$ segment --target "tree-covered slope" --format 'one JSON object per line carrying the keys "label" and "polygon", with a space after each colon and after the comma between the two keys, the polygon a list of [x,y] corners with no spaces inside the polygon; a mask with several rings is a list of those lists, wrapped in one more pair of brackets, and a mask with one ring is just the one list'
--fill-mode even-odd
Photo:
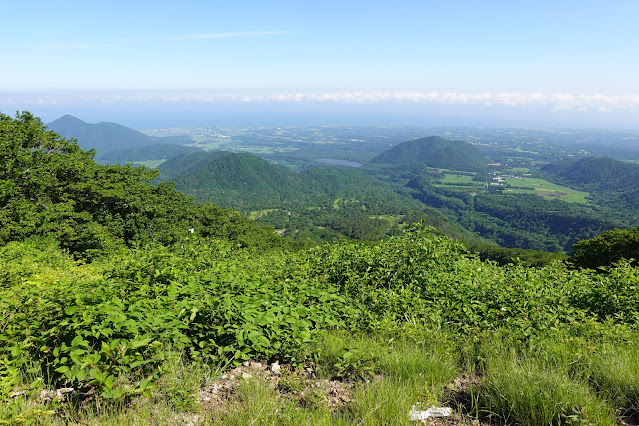
{"label": "tree-covered slope", "polygon": [[203,151],[179,154],[163,163],[158,168],[160,172],[159,179],[166,181],[172,180],[177,176],[187,174],[196,170],[208,162],[222,157],[231,154],[231,152],[225,151],[212,151],[208,152]]}
{"label": "tree-covered slope", "polygon": [[494,194],[479,192],[472,194],[465,190],[432,186],[427,182],[417,180],[411,181],[415,197],[424,203],[438,209],[467,229],[504,247],[540,250],[555,252],[570,251],[573,244],[582,239],[590,238],[607,230],[622,226],[620,221],[605,216],[589,207],[564,202],[560,200],[548,200],[535,195]]}
{"label": "tree-covered slope", "polygon": [[611,267],[622,259],[628,260],[636,267],[639,263],[639,228],[631,229],[616,229],[607,231],[602,234],[590,239],[580,241],[574,245],[574,251],[568,260],[575,266],[581,268],[589,268],[593,269],[604,266]]}
{"label": "tree-covered slope", "polygon": [[76,139],[79,146],[85,150],[94,149],[99,152],[105,152],[117,149],[121,149],[156,144],[156,139],[130,128],[115,123],[103,122],[95,124],[87,123],[71,115],[66,115],[46,125],[48,128],[67,139]]}
{"label": "tree-covered slope", "polygon": [[280,245],[280,239],[273,232],[258,226],[234,212],[208,204],[194,205],[190,199],[166,183],[155,185],[148,183],[157,177],[157,172],[126,166],[102,166],[93,162],[93,153],[81,150],[79,146],[46,129],[40,120],[25,111],[14,119],[0,113],[0,195],[0,244],[36,237],[54,237],[66,248],[78,256],[90,256],[110,251],[124,244],[156,242],[170,244],[187,237],[190,229],[202,236],[213,236],[237,241],[243,244]]}
{"label": "tree-covered slope", "polygon": [[105,153],[96,155],[96,160],[112,164],[124,164],[128,162],[169,159],[181,154],[186,154],[198,152],[202,152],[201,148],[180,145],[168,144],[155,144],[151,145],[113,150]]}
{"label": "tree-covered slope", "polygon": [[485,157],[472,145],[463,141],[451,141],[435,136],[404,142],[403,142],[380,154],[371,160],[372,163],[389,164],[406,164],[416,162],[423,163],[430,167],[451,169],[458,170],[476,170],[482,167],[486,162]]}
{"label": "tree-covered slope", "polygon": [[585,188],[592,188],[598,190],[617,190],[621,188],[630,189],[636,189],[639,184],[639,165],[622,161],[607,157],[587,157],[578,160],[560,161],[551,163],[542,167],[542,171],[548,176],[553,177],[558,180]]}
{"label": "tree-covered slope", "polygon": [[166,168],[172,173],[187,172],[175,177],[176,188],[192,196],[198,201],[208,201],[226,207],[231,207],[253,216],[258,222],[274,226],[283,235],[304,245],[343,237],[365,240],[375,240],[401,232],[402,228],[413,222],[423,221],[448,235],[471,240],[471,234],[459,226],[452,223],[436,210],[430,209],[410,197],[398,194],[388,183],[382,182],[358,170],[347,168],[313,167],[302,172],[294,172],[249,154],[220,153],[200,153],[178,156],[159,167],[166,180]]}
{"label": "tree-covered slope", "polygon": [[606,157],[588,157],[577,160],[553,162],[541,168],[540,173],[548,180],[586,191],[591,193],[593,202],[607,209],[610,214],[623,220],[634,226],[639,225],[639,164],[630,163]]}
{"label": "tree-covered slope", "polygon": [[297,174],[281,166],[274,165],[263,159],[247,153],[232,153],[204,163],[196,169],[175,178],[176,188],[181,191],[191,196],[197,201],[209,201],[218,204],[240,209],[248,209],[277,207],[291,202],[304,196],[304,186]]}

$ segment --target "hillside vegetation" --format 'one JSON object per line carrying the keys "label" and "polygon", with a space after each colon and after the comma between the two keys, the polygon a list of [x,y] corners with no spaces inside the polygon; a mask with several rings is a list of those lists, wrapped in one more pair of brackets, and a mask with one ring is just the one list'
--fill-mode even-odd
{"label": "hillside vegetation", "polygon": [[152,160],[164,160],[172,158],[178,155],[203,151],[199,148],[180,145],[164,144],[154,144],[137,147],[113,150],[106,153],[96,156],[96,160],[103,163],[118,164],[125,164],[129,162],[136,162]]}
{"label": "hillside vegetation", "polygon": [[154,174],[142,169],[96,165],[89,154],[44,128],[38,119],[24,112],[14,119],[0,115],[0,183],[8,195],[1,199],[0,284],[0,423],[5,424],[314,424],[356,425],[407,424],[412,407],[452,406],[454,423],[616,425],[639,416],[639,269],[625,260],[601,270],[569,269],[559,261],[537,269],[519,263],[499,266],[470,254],[462,244],[418,224],[376,243],[341,241],[292,252],[271,229],[262,228],[232,212],[209,204],[195,205],[168,185],[147,183]]}
{"label": "hillside vegetation", "polygon": [[0,201],[0,244],[36,237],[56,238],[62,247],[81,258],[115,250],[121,247],[154,242],[172,244],[186,237],[191,229],[202,235],[227,237],[244,244],[254,243],[278,246],[283,242],[274,234],[232,211],[209,204],[194,205],[190,199],[167,184],[152,185],[148,183],[157,177],[157,172],[126,166],[102,166],[93,162],[93,153],[83,151],[75,144],[44,128],[40,120],[28,113],[23,113],[15,119],[0,114],[0,134],[2,138],[0,172],[0,186],[2,190]]}
{"label": "hillside vegetation", "polygon": [[485,157],[479,151],[475,146],[463,141],[450,141],[437,136],[432,136],[411,141],[401,143],[380,154],[371,160],[372,163],[400,164],[415,163],[421,163],[429,167],[446,169],[475,171],[483,168],[487,162]]}
{"label": "hillside vegetation", "polygon": [[189,138],[175,137],[156,138],[146,135],[138,131],[116,123],[102,122],[93,124],[85,122],[71,115],[66,115],[47,124],[48,129],[53,131],[65,138],[70,139],[75,139],[80,147],[85,150],[94,149],[101,155],[113,150],[126,149],[157,144],[181,144],[189,141]]}
{"label": "hillside vegetation", "polygon": [[297,174],[283,167],[272,164],[265,160],[251,154],[241,153],[233,153],[205,162],[194,170],[175,178],[176,188],[191,196],[197,201],[209,201],[243,210],[249,210],[260,208],[276,207],[288,204],[304,196],[304,187]]}
{"label": "hillside vegetation", "polygon": [[398,233],[409,223],[422,220],[437,228],[438,232],[469,240],[478,240],[475,236],[449,220],[441,213],[395,191],[391,186],[355,169],[347,168],[314,167],[298,173],[250,154],[215,151],[180,155],[160,165],[160,179],[174,179],[176,188],[200,202],[211,202],[221,206],[234,208],[254,218],[261,223],[275,226],[287,240],[291,240],[298,245],[313,245],[323,241],[346,237],[361,240],[375,240]]}
{"label": "hillside vegetation", "polygon": [[542,174],[551,180],[568,185],[574,188],[590,192],[594,203],[608,208],[607,213],[631,223],[637,223],[639,219],[639,189],[637,185],[639,181],[639,165],[610,158],[602,157],[587,157],[578,160],[555,162],[549,164],[541,168]]}

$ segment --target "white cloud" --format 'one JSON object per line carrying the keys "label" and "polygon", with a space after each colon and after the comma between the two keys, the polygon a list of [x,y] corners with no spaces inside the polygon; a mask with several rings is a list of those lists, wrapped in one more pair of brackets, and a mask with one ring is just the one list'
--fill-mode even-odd
{"label": "white cloud", "polygon": [[345,103],[360,104],[383,103],[403,103],[457,105],[472,105],[493,107],[530,108],[542,108],[557,111],[593,112],[634,111],[639,110],[639,95],[605,95],[601,94],[535,93],[502,92],[498,93],[487,92],[477,93],[442,92],[396,92],[392,91],[374,92],[347,91],[341,92],[311,93],[298,92],[261,94],[226,94],[211,92],[173,92],[121,92],[110,94],[102,92],[92,94],[88,92],[62,93],[52,93],[47,96],[41,94],[30,96],[26,94],[0,94],[0,102],[5,103],[51,102],[66,103],[166,103],[191,102],[214,103],[219,102],[258,103]]}
{"label": "white cloud", "polygon": [[492,92],[474,93],[439,92],[355,92],[313,93],[290,93],[247,95],[219,95],[211,94],[201,95],[197,94],[172,96],[171,101],[189,101],[212,102],[224,101],[247,102],[329,102],[362,103],[401,102],[459,105],[472,105],[518,107],[544,107],[559,111],[588,111],[609,112],[620,109],[626,110],[639,108],[639,95],[627,95],[575,94],[559,93],[551,94],[537,93],[525,94],[514,92],[490,93]]}

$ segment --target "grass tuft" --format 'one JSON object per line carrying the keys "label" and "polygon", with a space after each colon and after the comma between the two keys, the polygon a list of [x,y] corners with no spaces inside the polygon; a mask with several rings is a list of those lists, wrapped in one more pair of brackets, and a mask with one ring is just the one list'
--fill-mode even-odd
{"label": "grass tuft", "polygon": [[618,347],[613,350],[606,351],[594,359],[591,369],[591,379],[596,389],[607,399],[621,409],[623,415],[639,415],[639,351],[636,347],[620,348]]}
{"label": "grass tuft", "polygon": [[415,387],[409,386],[404,382],[394,379],[383,379],[367,383],[361,383],[356,390],[354,400],[348,407],[349,416],[353,424],[378,425],[398,425],[409,424],[409,411],[419,398],[419,391]]}
{"label": "grass tuft", "polygon": [[571,379],[565,371],[549,368],[531,360],[496,359],[491,361],[480,389],[480,403],[485,413],[490,417],[495,416],[505,423],[514,423],[526,425],[551,425],[581,423],[604,425],[613,425],[616,421],[611,408],[592,393],[587,383]]}

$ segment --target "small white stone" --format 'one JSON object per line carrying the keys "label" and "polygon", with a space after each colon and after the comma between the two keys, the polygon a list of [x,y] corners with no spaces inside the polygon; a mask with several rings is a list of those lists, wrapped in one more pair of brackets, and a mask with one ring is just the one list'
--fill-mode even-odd
{"label": "small white stone", "polygon": [[409,421],[418,421],[425,420],[432,417],[446,417],[452,415],[452,408],[448,407],[431,407],[425,410],[416,410],[414,406],[409,413]]}

